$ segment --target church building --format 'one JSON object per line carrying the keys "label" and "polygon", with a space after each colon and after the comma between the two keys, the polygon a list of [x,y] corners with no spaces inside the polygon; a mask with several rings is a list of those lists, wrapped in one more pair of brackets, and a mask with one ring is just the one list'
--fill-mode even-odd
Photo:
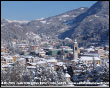
{"label": "church building", "polygon": [[76,39],[75,39],[73,47],[73,59],[77,59],[78,57],[78,44]]}

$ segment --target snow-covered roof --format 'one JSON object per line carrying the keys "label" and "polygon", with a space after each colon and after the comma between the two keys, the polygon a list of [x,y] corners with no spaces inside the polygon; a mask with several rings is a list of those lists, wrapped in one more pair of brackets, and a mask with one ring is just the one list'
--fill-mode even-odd
{"label": "snow-covered roof", "polygon": [[38,63],[29,63],[32,65],[36,65]]}
{"label": "snow-covered roof", "polygon": [[38,53],[42,54],[40,53],[47,53],[43,51],[42,51]]}
{"label": "snow-covered roof", "polygon": [[25,56],[25,58],[33,58],[33,56]]}
{"label": "snow-covered roof", "polygon": [[79,58],[76,59],[70,60],[75,62],[79,61],[79,59]]}
{"label": "snow-covered roof", "polygon": [[27,66],[28,69],[33,69],[37,67],[34,66]]}
{"label": "snow-covered roof", "polygon": [[21,61],[25,59],[26,58],[21,58],[16,61]]}
{"label": "snow-covered roof", "polygon": [[14,67],[12,65],[6,64],[4,65],[0,66],[3,68],[10,67]]}
{"label": "snow-covered roof", "polygon": [[98,57],[92,57],[87,56],[83,56],[79,59],[83,61],[89,60],[93,60],[93,59],[94,58],[94,60],[99,60],[101,59]]}
{"label": "snow-covered roof", "polygon": [[88,48],[84,50],[90,51],[94,51],[94,49],[92,48]]}
{"label": "snow-covered roof", "polygon": [[97,57],[101,56],[97,53],[85,53],[82,55],[87,56],[91,56],[94,57],[92,56]]}
{"label": "snow-covered roof", "polygon": [[57,60],[53,58],[52,59],[48,59],[47,62],[57,62]]}
{"label": "snow-covered roof", "polygon": [[71,76],[67,73],[66,72],[65,77],[69,77]]}
{"label": "snow-covered roof", "polygon": [[10,60],[14,59],[10,56],[3,56],[3,58],[5,58],[6,60]]}
{"label": "snow-covered roof", "polygon": [[37,64],[45,64],[47,62],[45,61],[38,61]]}
{"label": "snow-covered roof", "polygon": [[62,66],[63,66],[64,63],[62,62],[58,62],[57,65]]}
{"label": "snow-covered roof", "polygon": [[17,54],[13,56],[19,57],[21,55]]}

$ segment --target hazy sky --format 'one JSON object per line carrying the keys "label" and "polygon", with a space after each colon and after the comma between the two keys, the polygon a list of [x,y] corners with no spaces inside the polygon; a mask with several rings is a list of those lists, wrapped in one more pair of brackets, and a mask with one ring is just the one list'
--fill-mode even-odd
{"label": "hazy sky", "polygon": [[1,4],[1,14],[2,18],[8,19],[11,20],[32,20],[44,17],[45,18],[52,16],[54,16],[67,11],[82,7],[88,7],[92,6],[95,2],[96,4],[96,1],[2,1]]}

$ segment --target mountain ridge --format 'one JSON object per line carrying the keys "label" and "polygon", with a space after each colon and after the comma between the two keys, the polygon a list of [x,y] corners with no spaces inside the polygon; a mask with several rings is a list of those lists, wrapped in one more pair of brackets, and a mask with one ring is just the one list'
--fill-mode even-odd
{"label": "mountain ridge", "polygon": [[32,32],[32,34],[36,34],[40,36],[41,37],[45,35],[46,36],[51,37],[49,38],[54,38],[58,37],[60,39],[64,39],[67,37],[71,38],[73,41],[76,37],[80,45],[86,45],[92,43],[97,43],[97,42],[101,44],[102,42],[106,42],[105,43],[109,41],[109,6],[109,2],[107,1],[99,1],[94,4],[94,5],[89,8],[85,7],[81,7],[77,9],[66,12],[58,15],[46,18],[39,19],[35,20],[28,21],[24,21],[24,23],[20,21],[9,21],[9,22],[5,20],[6,19],[1,20],[1,38],[2,42],[8,43],[9,42],[13,41],[13,39],[22,40],[22,39],[26,39],[26,41],[28,36],[25,34],[28,33]]}
{"label": "mountain ridge", "polygon": [[1,22],[1,37],[4,42],[11,41],[14,39],[26,39],[27,36],[26,35],[27,32],[32,32],[39,35],[55,36],[58,35],[58,34],[63,32],[68,29],[68,25],[67,27],[66,24],[63,23],[68,20],[73,19],[80,14],[87,10],[87,7],[83,8],[85,7],[82,8],[84,9],[80,8],[66,12],[58,15],[54,16],[44,19],[39,19],[30,21],[26,23],[27,22],[23,23],[19,23],[19,21],[15,21],[2,19]]}
{"label": "mountain ridge", "polygon": [[[108,33],[109,29],[109,2],[107,1],[100,1],[96,3],[85,12],[76,17],[74,20],[70,21],[71,25],[70,23],[71,27],[70,30],[65,31],[65,32],[60,35],[59,34],[59,38],[63,39],[67,37],[72,38],[72,39],[76,38],[78,39],[80,43],[84,43],[85,46],[88,41],[88,43],[91,42],[100,42],[100,43],[104,41],[104,40],[108,40],[105,42],[108,42],[109,38],[109,34],[108,34],[109,32]],[[105,37],[104,39],[104,34],[105,35],[108,35],[106,36]]]}

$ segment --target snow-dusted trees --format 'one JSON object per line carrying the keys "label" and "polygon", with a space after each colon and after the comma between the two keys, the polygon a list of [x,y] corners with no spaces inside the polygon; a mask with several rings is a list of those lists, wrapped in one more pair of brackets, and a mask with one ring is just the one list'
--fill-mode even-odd
{"label": "snow-dusted trees", "polygon": [[[55,70],[51,67],[52,66],[48,64],[45,66],[39,65],[36,69],[35,77],[35,81],[38,82],[46,82],[42,85],[51,86],[49,85],[53,86],[54,84],[54,86],[63,85],[67,85],[68,83],[68,82],[64,74],[62,69],[57,70],[59,71],[53,71]],[[40,85],[42,84],[37,84]]]}
{"label": "snow-dusted trees", "polygon": [[14,64],[14,66],[12,70],[11,71],[11,81],[16,83],[17,82],[22,82],[23,80],[22,76],[25,70],[25,66],[20,64],[19,62],[16,62],[16,64]]}
{"label": "snow-dusted trees", "polygon": [[[79,60],[79,62],[76,62],[73,67],[74,67],[73,72],[72,80],[73,79],[72,81],[75,82],[89,82],[93,83],[91,82],[100,83],[98,84],[86,84],[82,85],[85,86],[89,85],[90,86],[91,85],[92,86],[96,85],[94,86],[98,86],[101,82],[109,82],[109,67],[108,67],[105,65],[100,65],[100,66],[96,64],[92,65],[91,63],[91,65],[85,64]],[[77,86],[76,84],[75,86]]]}
{"label": "snow-dusted trees", "polygon": [[[67,85],[69,82],[65,76],[65,74],[62,69],[61,69],[57,71],[55,71],[51,65],[51,64],[42,65],[38,65],[34,68],[36,69],[31,69],[31,70],[26,68],[26,66],[22,65],[18,62],[16,62],[12,68],[7,68],[6,70],[2,70],[1,73],[1,82],[13,82],[16,84],[9,84],[7,85],[15,86],[19,85],[20,86],[29,86],[27,85],[32,86],[51,86],[49,85],[54,86]],[[18,84],[21,82],[27,82],[30,84]],[[33,82],[36,84],[31,84]]]}
{"label": "snow-dusted trees", "polygon": [[23,72],[22,78],[23,76],[23,81],[21,82],[32,82],[35,75],[34,75],[33,71],[26,69],[25,68],[25,72]]}
{"label": "snow-dusted trees", "polygon": [[[10,74],[11,76],[11,73],[10,68],[7,68],[6,72],[5,70],[1,70],[1,83],[6,82],[10,82],[11,78]],[[9,84],[4,84],[7,85]]]}
{"label": "snow-dusted trees", "polygon": [[[23,80],[23,74],[25,71],[25,66],[20,64],[21,63],[17,62],[13,65],[15,66],[8,67],[4,70],[1,70],[1,78],[2,76],[1,82],[7,82],[7,86],[8,85],[17,85],[17,82],[22,82]],[[14,84],[8,84],[10,82],[14,82]]]}
{"label": "snow-dusted trees", "polygon": [[102,71],[101,77],[101,81],[104,82],[109,82],[109,68],[106,66],[105,66]]}

